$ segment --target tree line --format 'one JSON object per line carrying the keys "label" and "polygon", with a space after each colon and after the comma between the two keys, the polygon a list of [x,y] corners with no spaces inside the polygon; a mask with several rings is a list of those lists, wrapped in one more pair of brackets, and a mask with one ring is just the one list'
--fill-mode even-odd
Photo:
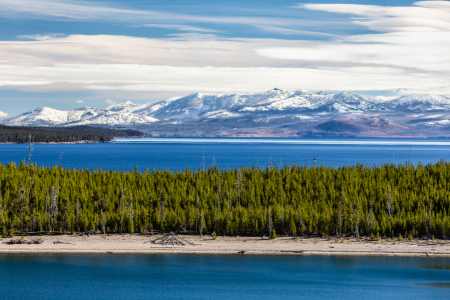
{"label": "tree line", "polygon": [[98,142],[109,142],[115,137],[121,137],[125,138],[132,137],[143,137],[144,133],[133,130],[119,130],[107,128],[84,126],[62,127],[15,127],[3,125],[0,125],[0,143],[29,143],[30,141],[33,143],[52,143],[75,142],[83,141]]}
{"label": "tree line", "polygon": [[364,236],[427,236],[446,237],[450,229],[449,217],[450,193],[450,163],[443,161],[426,165],[396,164],[385,164],[371,167],[360,165],[335,168],[325,166],[287,165],[281,167],[272,164],[264,168],[257,166],[221,170],[216,168],[176,171],[164,170],[128,171],[69,169],[56,166],[42,167],[22,161],[20,165],[12,163],[0,166],[0,228],[4,236],[11,231],[58,232],[100,231],[106,233],[169,231],[200,233],[268,235],[274,231],[279,235]]}

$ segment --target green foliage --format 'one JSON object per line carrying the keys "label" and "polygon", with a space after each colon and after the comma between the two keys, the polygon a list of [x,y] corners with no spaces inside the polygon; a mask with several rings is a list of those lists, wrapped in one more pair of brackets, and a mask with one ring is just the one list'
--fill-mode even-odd
{"label": "green foliage", "polygon": [[128,232],[132,234],[134,233],[134,222],[131,220],[130,219],[128,226]]}
{"label": "green foliage", "polygon": [[98,142],[109,142],[115,137],[121,137],[125,138],[130,137],[142,137],[145,135],[141,132],[132,130],[118,130],[106,128],[85,126],[59,127],[17,127],[2,125],[0,125],[0,143],[28,143],[29,141],[28,137],[31,136],[31,143],[48,143],[52,142],[61,143],[85,141]]}
{"label": "green foliage", "polygon": [[4,226],[2,226],[1,236],[4,237],[8,236],[7,235],[6,227]]}
{"label": "green foliage", "polygon": [[276,233],[274,228],[269,236],[269,239],[276,239]]}
{"label": "green foliage", "polygon": [[419,237],[432,235],[440,238],[450,230],[450,164],[445,162],[426,165],[385,165],[367,168],[363,166],[331,168],[324,166],[286,166],[281,169],[270,167],[263,169],[258,167],[224,170],[215,168],[172,172],[168,170],[116,171],[66,169],[59,167],[40,167],[23,163],[19,165],[12,163],[5,165],[0,164],[0,200],[3,208],[0,214],[0,225],[3,231],[12,227],[20,230],[65,232],[86,231],[101,227],[100,214],[104,219],[105,227],[117,232],[151,231],[164,232],[183,230],[189,233],[210,232],[245,235],[278,232],[282,234],[329,235],[350,236],[357,232],[361,236],[401,236],[413,235]]}
{"label": "green foliage", "polygon": [[9,235],[12,239],[14,236],[14,231],[12,228],[9,233]]}
{"label": "green foliage", "polygon": [[212,234],[212,239],[215,240],[217,239],[217,234],[216,236],[215,230]]}

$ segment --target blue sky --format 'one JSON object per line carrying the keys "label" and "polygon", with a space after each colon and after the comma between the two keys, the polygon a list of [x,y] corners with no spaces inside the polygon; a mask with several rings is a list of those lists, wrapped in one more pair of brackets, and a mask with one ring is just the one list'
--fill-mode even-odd
{"label": "blue sky", "polygon": [[379,96],[382,100],[402,94],[422,93],[445,94],[450,93],[450,9],[450,1],[310,1],[303,3],[292,1],[235,1],[119,1],[19,0],[0,0],[0,118],[12,116],[40,106],[49,106],[60,109],[70,109],[82,106],[104,107],[111,103],[129,100],[141,103],[197,92],[212,93],[259,92],[276,87],[289,90],[302,89],[333,92],[350,91]]}

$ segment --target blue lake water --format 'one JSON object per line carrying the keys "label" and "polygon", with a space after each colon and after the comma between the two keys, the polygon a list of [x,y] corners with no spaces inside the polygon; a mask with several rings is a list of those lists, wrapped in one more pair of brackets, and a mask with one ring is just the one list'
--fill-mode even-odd
{"label": "blue lake water", "polygon": [[[221,299],[446,299],[450,299],[450,259],[436,258],[285,256],[185,255],[166,255],[20,254],[0,254],[0,299]],[[428,163],[450,158],[450,140],[342,139],[318,140],[295,139],[166,139],[152,139],[120,140],[116,143],[94,144],[35,145],[32,160],[39,165],[51,166],[57,162],[63,151],[61,166],[72,168],[93,168],[133,170],[137,166],[141,171],[149,168],[178,170],[186,168],[199,169],[204,151],[206,167],[210,166],[213,155],[221,168],[255,165],[266,166],[272,158],[276,164],[295,163],[312,165],[315,157],[317,163],[331,166],[352,165],[359,163],[372,165],[390,162],[407,162],[411,148],[411,163]],[[28,156],[27,145],[1,144],[0,149],[0,163],[14,162],[18,163]]]}
{"label": "blue lake water", "polygon": [[0,294],[2,299],[214,299],[371,299],[450,299],[450,259],[433,258],[362,257],[299,256],[177,255],[158,255],[52,254],[1,254],[0,259]]}
{"label": "blue lake water", "polygon": [[[203,151],[205,156],[205,166],[210,167],[214,155],[219,168],[246,166],[259,164],[261,168],[266,166],[271,158],[277,165],[288,163],[307,164],[311,167],[316,157],[316,164],[322,164],[330,166],[354,165],[358,163],[372,165],[374,164],[408,162],[411,147],[411,162],[415,164],[421,162],[425,164],[450,158],[450,139],[305,139],[255,138],[151,138],[149,139],[119,139],[116,143],[93,144],[39,144],[34,146],[32,161],[40,165],[51,166],[58,162],[61,153],[64,153],[60,162],[62,167],[77,168],[97,168],[122,170],[134,170],[136,165],[141,171],[154,168],[159,169],[169,168],[173,171],[186,168],[197,169],[201,166]],[[14,160],[17,164],[24,158],[28,158],[27,145],[7,144],[0,144],[0,162],[5,164]]]}

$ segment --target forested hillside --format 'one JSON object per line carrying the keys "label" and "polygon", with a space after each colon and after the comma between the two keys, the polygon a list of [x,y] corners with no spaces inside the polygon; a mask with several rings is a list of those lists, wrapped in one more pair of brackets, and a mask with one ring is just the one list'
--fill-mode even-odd
{"label": "forested hillside", "polygon": [[115,137],[144,137],[142,132],[131,130],[119,130],[106,128],[85,126],[63,127],[15,127],[0,125],[0,143],[29,143],[29,136],[31,136],[31,142],[36,143],[52,143],[88,141],[93,142],[109,142]]}
{"label": "forested hillside", "polygon": [[427,165],[385,165],[371,168],[362,166],[333,168],[322,166],[286,166],[281,169],[275,166],[262,169],[258,167],[224,170],[214,168],[174,172],[158,170],[141,172],[135,171],[70,170],[59,167],[39,167],[23,163],[18,166],[14,164],[0,165],[0,204],[1,228],[4,235],[11,229],[27,231],[53,231],[60,232],[98,230],[109,232],[145,232],[150,230],[191,232],[196,233],[200,231],[221,234],[267,234],[275,229],[277,234],[364,235],[379,235],[394,236],[402,235],[446,237],[450,229],[448,214],[450,202],[450,163],[443,162]]}

